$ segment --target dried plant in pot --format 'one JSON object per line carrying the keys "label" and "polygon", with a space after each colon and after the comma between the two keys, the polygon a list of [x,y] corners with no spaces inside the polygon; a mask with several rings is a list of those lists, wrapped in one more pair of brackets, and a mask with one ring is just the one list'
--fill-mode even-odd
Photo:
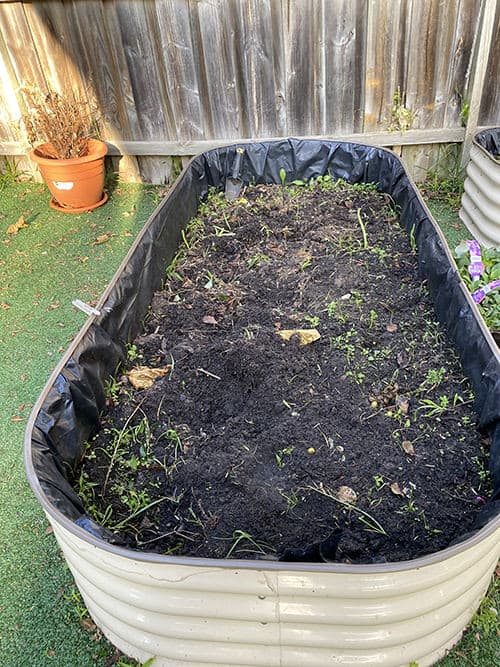
{"label": "dried plant in pot", "polygon": [[107,145],[95,137],[98,133],[94,113],[88,101],[76,92],[62,93],[51,90],[44,92],[34,87],[26,87],[21,90],[26,110],[22,117],[29,140],[33,147],[29,157],[36,163],[52,195],[50,206],[62,212],[77,213],[93,210],[107,201],[107,194],[103,192],[104,182],[104,158],[107,152]]}

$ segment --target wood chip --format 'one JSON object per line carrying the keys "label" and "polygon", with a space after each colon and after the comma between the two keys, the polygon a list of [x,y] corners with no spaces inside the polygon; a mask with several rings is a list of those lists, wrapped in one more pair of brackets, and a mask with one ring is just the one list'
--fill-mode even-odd
{"label": "wood chip", "polygon": [[11,224],[7,229],[7,234],[12,235],[17,234],[19,230],[28,226],[25,221],[24,216],[20,216],[16,223]]}
{"label": "wood chip", "polygon": [[307,345],[313,343],[321,337],[319,332],[315,329],[287,329],[276,332],[283,340],[288,341],[294,336],[298,335],[299,343],[302,346]]}
{"label": "wood chip", "polygon": [[340,486],[336,493],[336,496],[339,501],[351,504],[355,504],[357,499],[357,495],[355,491],[351,488],[347,486]]}
{"label": "wood chip", "polygon": [[138,366],[132,369],[127,373],[127,377],[130,383],[136,389],[147,389],[151,388],[157,379],[166,375],[171,368],[171,364],[161,368],[151,368],[144,366]]}

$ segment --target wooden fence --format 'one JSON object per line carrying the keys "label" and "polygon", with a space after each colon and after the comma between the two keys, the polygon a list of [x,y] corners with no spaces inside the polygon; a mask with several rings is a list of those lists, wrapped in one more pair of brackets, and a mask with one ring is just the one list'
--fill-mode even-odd
{"label": "wooden fence", "polygon": [[466,148],[478,126],[500,125],[500,5],[494,0],[119,0],[0,2],[0,155],[24,155],[27,149],[26,138],[15,124],[21,113],[17,87],[26,83],[59,89],[69,85],[84,91],[97,102],[104,122],[103,138],[110,142],[112,154],[121,155],[120,168],[127,178],[163,181],[169,177],[172,161],[165,156],[186,156],[232,141],[288,136],[348,137],[355,140],[394,147],[401,152],[417,180],[436,156],[435,144],[463,141]]}

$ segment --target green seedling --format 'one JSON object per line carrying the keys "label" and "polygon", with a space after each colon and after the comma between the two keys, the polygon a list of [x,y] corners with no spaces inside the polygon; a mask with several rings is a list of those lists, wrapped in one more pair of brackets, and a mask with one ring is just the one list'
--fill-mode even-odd
{"label": "green seedling", "polygon": [[279,174],[281,185],[284,191],[286,180],[286,172],[284,168],[280,168],[279,173]]}
{"label": "green seedling", "polygon": [[437,401],[430,399],[422,399],[420,402],[420,407],[416,409],[424,410],[424,417],[433,417],[438,416],[449,410],[453,410],[457,405],[466,403],[462,397],[457,394],[455,394],[451,400],[445,395],[441,395]]}
{"label": "green seedling", "polygon": [[68,593],[65,593],[63,596],[64,600],[70,604],[73,612],[77,617],[79,621],[91,617],[84,602],[80,592],[76,587],[77,586],[72,586]]}
{"label": "green seedling", "polygon": [[369,329],[372,329],[375,325],[378,319],[378,315],[376,311],[372,309],[370,310],[369,321]]}
{"label": "green seedling", "polygon": [[347,370],[344,376],[352,378],[357,385],[360,386],[362,385],[364,380],[366,376],[363,372],[357,371]]}
{"label": "green seedling", "polygon": [[304,321],[308,326],[312,328],[316,328],[319,326],[320,322],[320,318],[317,316],[312,316],[306,315],[308,316],[304,316]]}
{"label": "green seedling", "polygon": [[[265,543],[256,541],[250,534],[242,530],[235,530],[232,536],[233,542],[225,558],[230,558],[233,553],[256,553],[265,554],[270,551],[275,551],[274,549]],[[243,542],[248,543],[248,546],[239,546]]]}
{"label": "green seedling", "polygon": [[105,382],[105,394],[107,403],[115,404],[118,402],[118,398],[120,393],[121,386],[119,382],[116,378],[112,377]]}
{"label": "green seedling", "polygon": [[434,389],[438,387],[442,382],[446,374],[446,370],[442,367],[438,369],[430,369],[427,373],[425,378],[422,384],[421,389],[425,390],[425,391]]}
{"label": "green seedling", "polygon": [[330,337],[330,344],[332,348],[337,349],[344,352],[348,360],[351,360],[354,356],[356,350],[356,346],[350,341],[356,336],[356,332],[354,328],[352,328],[349,330],[344,332],[344,333],[334,337]]}
{"label": "green seedling", "polygon": [[357,506],[338,498],[333,490],[326,486],[322,482],[316,483],[316,482],[306,487],[307,488],[353,511],[358,515],[358,519],[365,525],[370,532],[375,532],[383,535],[387,535],[386,531],[380,523],[371,515]]}
{"label": "green seedling", "polygon": [[127,349],[127,357],[129,361],[133,362],[143,358],[143,355],[139,353],[137,346],[134,344],[130,344]]}
{"label": "green seedling", "polygon": [[136,518],[165,500],[170,499],[165,496],[154,500],[145,505],[143,505],[137,510],[117,523],[110,527],[115,532],[122,529],[129,523]]}
{"label": "green seedling", "polygon": [[260,265],[263,262],[269,261],[270,260],[269,256],[263,253],[257,253],[251,257],[247,260],[247,264],[250,269]]}
{"label": "green seedling", "polygon": [[284,457],[287,456],[291,455],[294,450],[294,446],[291,445],[287,447],[282,449],[275,453],[275,458],[279,468],[284,468],[285,466],[285,462]]}
{"label": "green seedling", "polygon": [[295,490],[292,489],[288,494],[282,490],[278,489],[278,493],[286,500],[287,504],[287,511],[293,510],[298,503],[300,499]]}

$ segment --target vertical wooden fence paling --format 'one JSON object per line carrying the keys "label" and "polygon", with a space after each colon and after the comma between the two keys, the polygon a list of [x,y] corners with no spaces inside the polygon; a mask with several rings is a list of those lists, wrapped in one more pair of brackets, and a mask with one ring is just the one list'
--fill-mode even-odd
{"label": "vertical wooden fence paling", "polygon": [[[477,126],[500,124],[500,8],[495,0],[219,0],[54,0],[47,2],[0,1],[0,155],[26,156],[26,138],[16,125],[21,112],[17,88],[24,83],[59,89],[70,84],[97,102],[102,114],[104,139],[110,144],[110,155],[120,156],[120,169],[127,180],[145,179],[160,182],[170,178],[172,156],[184,157],[228,142],[288,136],[348,137],[352,140],[397,147],[415,178],[421,179],[438,156],[440,144],[465,141],[463,159]],[[463,128],[463,102],[469,103],[467,126]],[[410,130],[401,120],[409,119]],[[404,104],[410,112],[404,117]]]}

